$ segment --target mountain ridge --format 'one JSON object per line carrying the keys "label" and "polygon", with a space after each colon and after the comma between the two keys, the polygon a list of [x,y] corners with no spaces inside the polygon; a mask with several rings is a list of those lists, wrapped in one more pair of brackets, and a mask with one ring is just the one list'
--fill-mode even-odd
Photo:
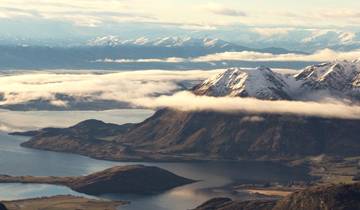
{"label": "mountain ridge", "polygon": [[[213,48],[217,47],[218,48],[234,47],[239,48],[240,46],[225,41],[217,38],[211,38],[207,37],[203,38],[185,37],[162,37],[151,39],[146,37],[142,37],[135,39],[122,39],[118,36],[108,35],[110,36],[97,37],[94,39],[88,41],[87,44],[89,46],[111,46],[113,47],[125,45],[130,46],[147,46],[172,47],[186,47],[184,46],[190,47],[190,46],[194,47]],[[241,47],[245,50],[251,48]]]}
{"label": "mountain ridge", "polygon": [[[320,100],[326,97],[333,97],[337,99],[349,99],[359,103],[360,95],[360,62],[356,60],[354,61],[337,61],[308,66],[295,75],[286,75],[274,72],[269,68],[263,66],[252,69],[231,68],[206,80],[200,84],[194,87],[192,91],[197,95],[203,95],[219,97],[227,96],[234,97],[249,97],[267,100]],[[318,98],[310,97],[318,95]]]}

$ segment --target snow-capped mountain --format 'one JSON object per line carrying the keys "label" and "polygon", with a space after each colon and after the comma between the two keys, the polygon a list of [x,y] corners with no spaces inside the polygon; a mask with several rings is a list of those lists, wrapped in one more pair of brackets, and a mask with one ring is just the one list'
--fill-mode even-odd
{"label": "snow-capped mountain", "polygon": [[271,100],[319,100],[325,97],[331,97],[350,100],[354,102],[360,101],[360,61],[338,61],[310,66],[300,71],[298,74],[290,76],[274,72],[270,69],[265,67],[259,67],[255,69],[245,69],[233,68],[208,79],[193,89],[194,93],[200,95],[217,96],[215,97],[228,96],[251,97],[260,99]]}
{"label": "snow-capped mountain", "polygon": [[301,87],[304,92],[324,91],[328,91],[331,95],[338,96],[344,95],[355,96],[359,94],[360,86],[360,61],[357,60],[353,61],[338,61],[316,65],[310,66],[301,71],[300,73],[294,76],[296,80],[302,83]]}
{"label": "snow-capped mountain", "polygon": [[98,37],[92,40],[88,41],[87,45],[92,46],[144,46],[171,47],[191,47],[214,48],[222,48],[234,46],[235,47],[236,45],[219,39],[213,38],[204,38],[182,37],[164,37],[152,39],[146,37],[142,37],[135,39],[124,40],[117,36],[105,36],[103,37]]}
{"label": "snow-capped mountain", "polygon": [[172,47],[195,47],[212,48],[216,48],[214,47],[220,48],[224,48],[232,45],[231,43],[218,39],[209,38],[205,38],[201,39],[189,37],[167,37],[163,38],[159,38],[150,43],[155,46]]}
{"label": "snow-capped mountain", "polygon": [[118,36],[114,36],[110,35],[108,36],[98,37],[94,39],[87,42],[87,45],[90,46],[117,46],[123,44],[123,40],[121,40]]}
{"label": "snow-capped mountain", "polygon": [[284,76],[278,73],[273,72],[271,69],[264,67],[260,67],[250,70],[245,70],[237,68],[229,69],[222,73],[210,78],[194,88],[194,93],[200,95],[217,96],[229,96],[252,97],[262,99],[278,100],[281,99],[290,99],[289,93],[290,89],[289,85],[288,85]]}
{"label": "snow-capped mountain", "polygon": [[127,40],[121,39],[121,38],[117,36],[109,35],[110,36],[106,36],[98,37],[94,39],[88,41],[87,44],[89,46],[107,46],[114,47],[118,46],[135,45],[143,46],[151,44],[149,39],[145,37],[141,37],[136,39]]}
{"label": "snow-capped mountain", "polygon": [[303,43],[311,43],[315,44],[316,43],[319,45],[325,45],[330,46],[336,44],[338,45],[347,44],[359,43],[359,38],[356,33],[351,32],[337,31],[325,30],[321,30],[319,31],[314,32],[309,36],[307,37],[302,40]]}

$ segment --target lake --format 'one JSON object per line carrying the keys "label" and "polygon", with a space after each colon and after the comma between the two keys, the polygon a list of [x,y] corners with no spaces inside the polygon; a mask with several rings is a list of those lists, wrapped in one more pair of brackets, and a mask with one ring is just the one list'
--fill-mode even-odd
{"label": "lake", "polygon": [[[255,181],[264,181],[285,182],[290,181],[295,179],[299,180],[307,178],[303,169],[291,168],[279,164],[267,162],[242,161],[236,162],[209,162],[143,163],[117,162],[98,160],[78,155],[37,150],[20,147],[19,144],[29,139],[26,137],[10,136],[3,132],[0,135],[0,173],[11,175],[56,176],[73,176],[84,175],[98,171],[117,165],[140,164],[158,166],[185,177],[201,181],[196,183],[176,188],[172,190],[156,195],[103,195],[104,198],[127,200],[131,201],[131,204],[120,208],[126,210],[142,210],[145,206],[147,210],[183,210],[190,209],[213,197],[223,196],[227,196],[235,198],[245,198],[250,195],[244,192],[235,194],[221,187],[240,180]],[[113,110],[113,112],[99,112],[94,113],[69,111],[65,112],[27,112],[22,115],[17,112],[6,112],[6,117],[13,120],[9,124],[14,124],[17,118],[20,122],[22,118],[26,118],[29,125],[39,125],[35,122],[41,119],[41,125],[48,126],[46,118],[50,124],[58,120],[59,126],[68,126],[78,121],[90,118],[95,118],[114,123],[138,122],[146,118],[154,112],[150,110],[137,110],[125,111]],[[65,194],[69,194],[87,196],[75,192],[65,187],[48,185],[20,184],[0,184],[0,200],[8,200]],[[76,116],[70,121],[71,116]],[[37,114],[42,117],[36,118]],[[48,119],[45,114],[49,114]]]}

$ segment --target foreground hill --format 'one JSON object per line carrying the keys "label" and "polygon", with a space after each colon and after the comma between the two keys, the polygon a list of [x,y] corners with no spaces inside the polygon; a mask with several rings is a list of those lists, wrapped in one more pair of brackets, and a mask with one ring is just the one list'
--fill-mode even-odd
{"label": "foreground hill", "polygon": [[218,198],[210,200],[195,209],[196,210],[331,210],[353,210],[360,209],[360,184],[345,185],[319,186],[309,188],[301,191],[296,192],[284,198],[277,201],[276,200],[270,201],[232,201],[231,199],[223,198]]}
{"label": "foreground hill", "polygon": [[115,167],[85,176],[77,177],[38,177],[26,176],[16,177],[4,175],[0,176],[0,183],[29,183],[50,184],[67,186],[75,191],[91,195],[112,194],[143,194],[156,193],[168,190],[172,188],[194,182],[193,180],[187,179],[176,175],[172,173],[157,167],[144,166],[140,165],[135,165],[131,166]]}

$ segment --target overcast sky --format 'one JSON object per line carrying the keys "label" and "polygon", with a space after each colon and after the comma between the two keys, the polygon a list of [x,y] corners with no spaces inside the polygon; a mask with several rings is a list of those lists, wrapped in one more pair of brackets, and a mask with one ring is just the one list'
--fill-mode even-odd
{"label": "overcast sky", "polygon": [[98,34],[120,34],[126,37],[137,36],[145,31],[151,34],[164,33],[171,33],[175,34],[181,32],[219,34],[225,37],[229,35],[223,32],[232,28],[246,28],[257,34],[269,37],[288,33],[293,30],[299,29],[314,30],[339,30],[358,31],[360,23],[360,0],[304,0],[300,1],[292,0],[197,0],[64,0],[60,1],[50,0],[0,0],[0,36],[44,37],[81,36],[90,36]]}

